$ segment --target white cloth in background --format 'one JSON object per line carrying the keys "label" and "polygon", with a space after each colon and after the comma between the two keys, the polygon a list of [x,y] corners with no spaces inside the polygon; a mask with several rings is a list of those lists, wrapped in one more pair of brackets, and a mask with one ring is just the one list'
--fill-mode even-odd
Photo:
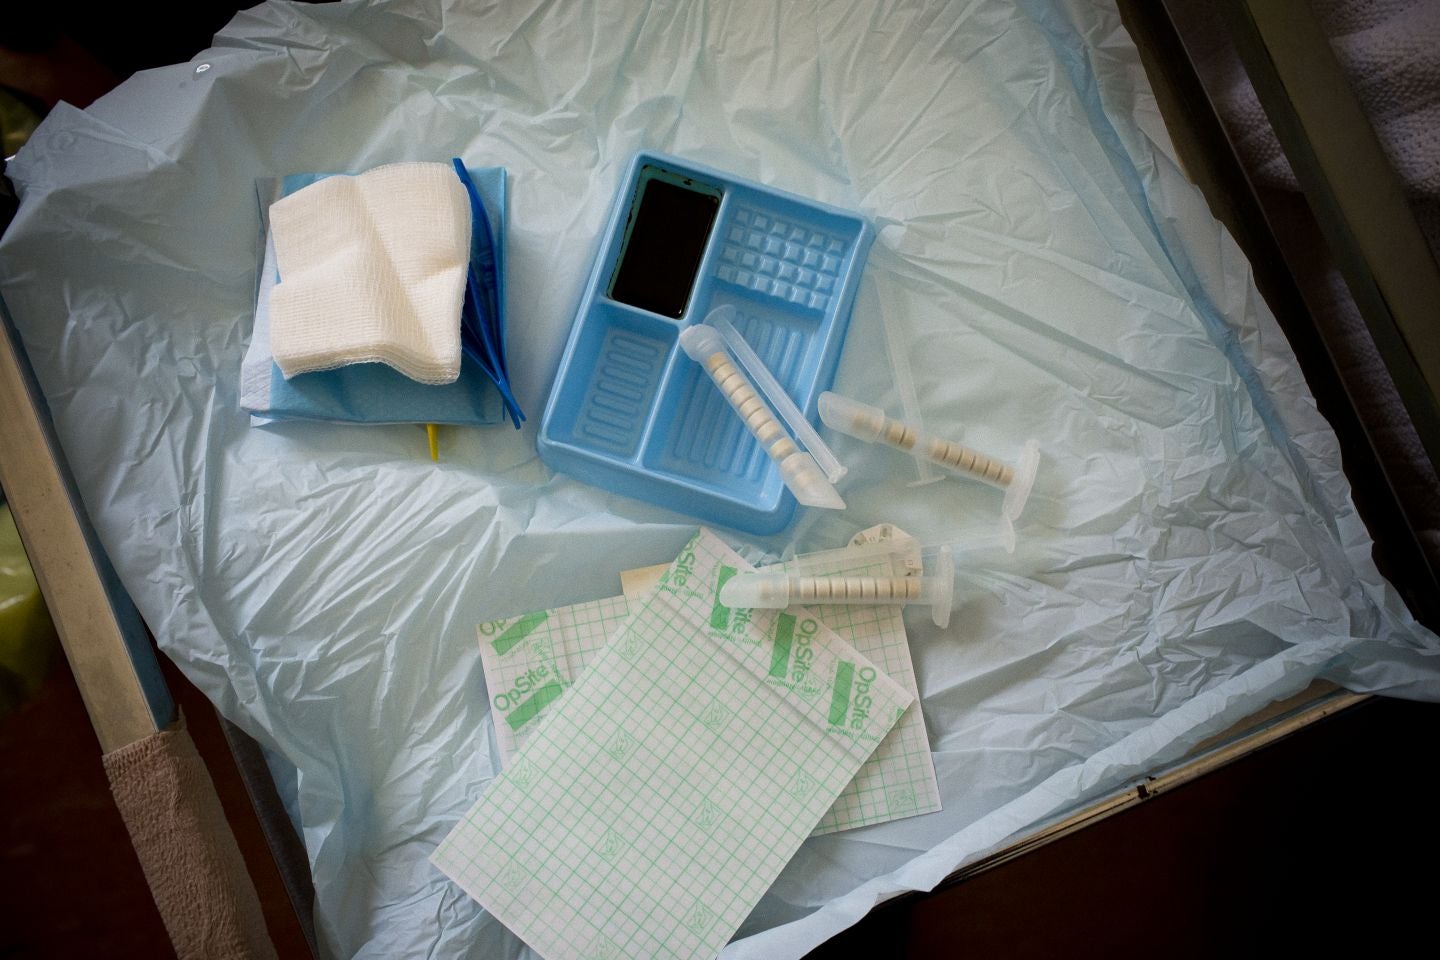
{"label": "white cloth in background", "polygon": [[[1401,182],[1433,249],[1440,249],[1440,5],[1426,0],[1387,0],[1375,4],[1349,0],[1315,0],[1313,13],[1327,37],[1358,101]],[[1218,14],[1201,3],[1186,4],[1186,25],[1198,29],[1198,66],[1207,83],[1213,86],[1229,133],[1248,171],[1260,185],[1298,191],[1300,187]]]}
{"label": "white cloth in background", "polygon": [[270,337],[273,356],[285,377],[363,362],[381,362],[422,383],[441,384],[456,381],[460,366],[459,324],[470,249],[470,207],[465,190],[450,164],[413,162],[385,165],[356,176],[332,176],[273,203],[270,216],[280,278],[270,298]]}

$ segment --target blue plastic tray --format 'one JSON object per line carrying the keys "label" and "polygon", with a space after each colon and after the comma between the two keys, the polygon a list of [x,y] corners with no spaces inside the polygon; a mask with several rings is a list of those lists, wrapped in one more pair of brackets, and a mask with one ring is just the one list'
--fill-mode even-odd
{"label": "blue plastic tray", "polygon": [[[818,395],[831,386],[859,279],[874,232],[860,216],[662,154],[642,152],[632,160],[613,208],[546,406],[538,441],[540,455],[548,465],[600,487],[755,534],[775,533],[791,521],[797,504],[770,461],[708,377],[677,345],[678,332],[723,304],[735,307],[734,324],[813,423]],[[658,180],[683,184],[720,199],[687,300],[678,318],[619,302],[610,297],[644,184]]]}

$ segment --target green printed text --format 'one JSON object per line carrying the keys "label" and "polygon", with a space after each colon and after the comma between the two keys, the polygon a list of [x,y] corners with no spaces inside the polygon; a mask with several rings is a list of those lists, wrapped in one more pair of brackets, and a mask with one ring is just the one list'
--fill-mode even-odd
{"label": "green printed text", "polygon": [[519,704],[513,711],[506,715],[506,721],[512,730],[517,730],[533,719],[551,703],[560,697],[564,691],[564,686],[558,682],[551,682],[538,688],[533,695]]}
{"label": "green printed text", "polygon": [[730,615],[730,608],[722,604],[719,599],[719,593],[729,579],[733,578],[738,572],[736,568],[723,564],[719,568],[715,591],[715,597],[710,618],[710,626],[717,630],[725,630],[729,627]]}
{"label": "green printed text", "polygon": [[854,665],[847,661],[842,661],[837,665],[836,676],[832,690],[832,698],[828,716],[828,721],[831,726],[838,726],[844,723],[849,707],[851,687],[854,671]]}
{"label": "green printed text", "polygon": [[502,620],[481,624],[479,629],[482,635],[487,637],[499,633],[492,642],[496,653],[503,656],[548,619],[548,611],[540,611],[523,616],[505,628],[506,621]]}

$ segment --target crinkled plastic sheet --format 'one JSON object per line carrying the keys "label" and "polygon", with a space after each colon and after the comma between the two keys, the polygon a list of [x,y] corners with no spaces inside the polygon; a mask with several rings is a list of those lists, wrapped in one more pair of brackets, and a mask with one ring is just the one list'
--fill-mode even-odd
{"label": "crinkled plastic sheet", "polygon": [[[928,427],[1003,455],[1033,434],[1046,454],[1016,559],[969,572],[949,631],[938,633],[921,609],[908,618],[945,811],[807,842],[726,953],[734,957],[796,956],[898,891],[926,887],[1031,825],[1156,765],[1263,704],[1325,675],[1358,689],[1436,698],[1436,639],[1415,624],[1373,567],[1334,443],[1235,246],[1178,171],[1134,49],[1112,8],[1075,3],[685,3],[457,4],[418,2],[262,7],[240,15],[191,63],[140,74],[86,111],[58,107],[12,166],[24,203],[2,246],[4,289],[102,540],[163,647],[228,716],[295,767],[288,781],[313,867],[321,941],[336,956],[518,956],[524,948],[424,860],[494,773],[474,623],[614,593],[619,570],[670,559],[694,529],[691,520],[548,473],[535,457],[533,429],[450,430],[437,467],[416,427],[249,426],[234,393],[255,286],[256,178],[454,156],[509,168],[514,184],[508,241],[512,368],[523,408],[539,412],[606,209],[626,160],[640,147],[663,149],[866,213],[878,229],[837,383],[842,392],[897,407],[879,317],[899,325]],[[850,511],[805,514],[788,533],[750,549],[829,548],[876,521],[893,521],[929,540],[961,538],[994,518],[990,492],[950,481],[912,488],[913,466],[887,451],[840,440]]]}

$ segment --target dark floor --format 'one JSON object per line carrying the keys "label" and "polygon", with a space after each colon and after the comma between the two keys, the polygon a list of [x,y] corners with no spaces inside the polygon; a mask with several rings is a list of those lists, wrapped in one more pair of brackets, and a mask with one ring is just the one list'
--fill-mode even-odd
{"label": "dark floor", "polygon": [[[1375,699],[1200,779],[926,898],[908,898],[888,904],[813,955],[828,960],[854,956],[976,956],[1031,957],[1116,955],[1137,949],[1184,957],[1252,953],[1256,941],[1280,938],[1295,952],[1346,942],[1383,949],[1430,937],[1436,883],[1430,870],[1440,859],[1432,760],[1440,737],[1440,706]],[[156,958],[174,955],[109,792],[79,692],[62,660],[36,697],[0,723],[0,872],[6,892],[0,899],[0,958]],[[271,935],[282,958],[308,956],[302,936],[212,715],[198,693],[171,670],[169,676],[255,878]]]}
{"label": "dark floor", "polygon": [[9,891],[0,900],[0,957],[101,956],[164,957],[173,953],[101,767],[100,751],[69,668],[61,662],[50,674],[36,696],[0,722],[0,872]]}
{"label": "dark floor", "polygon": [[[37,694],[9,716],[0,717],[0,890],[0,958],[170,957],[173,951],[110,791],[100,758],[101,753],[69,666],[60,655]],[[204,759],[259,895],[268,930],[281,958],[309,957],[304,937],[214,712],[205,697],[162,657],[166,678],[198,750]]]}
{"label": "dark floor", "polygon": [[1440,706],[1374,699],[1186,785],[931,896],[905,899],[880,907],[856,927],[811,955],[819,960],[871,955],[1008,957],[1119,956],[1136,952],[1171,957],[1248,956],[1276,950],[1276,956],[1333,956],[1343,946],[1366,956],[1406,955],[1434,939],[1435,865],[1440,859],[1433,758],[1440,729]]}

